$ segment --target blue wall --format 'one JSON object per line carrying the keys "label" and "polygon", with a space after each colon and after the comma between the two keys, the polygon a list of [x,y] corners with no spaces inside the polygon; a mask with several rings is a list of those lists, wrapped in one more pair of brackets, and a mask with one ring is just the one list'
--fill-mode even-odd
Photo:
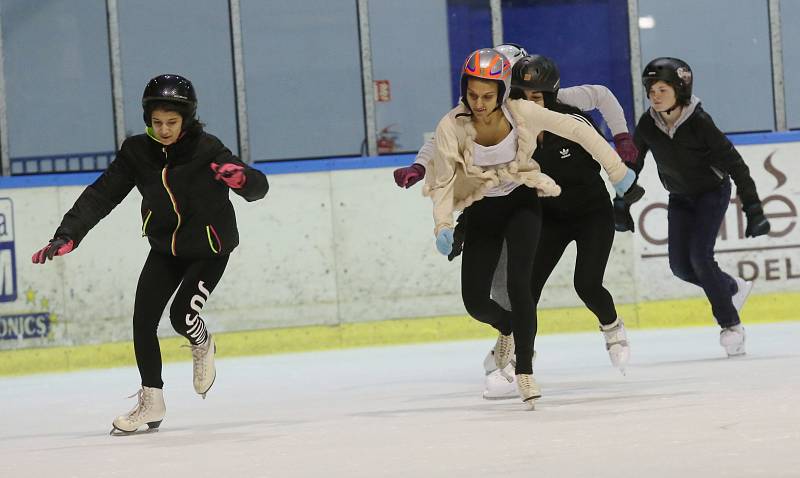
{"label": "blue wall", "polygon": [[[522,44],[532,54],[541,54],[552,58],[559,65],[562,87],[590,84],[599,84],[608,87],[623,105],[630,128],[634,123],[633,102],[631,80],[627,4],[627,0],[547,0],[529,1],[507,0],[502,2],[504,41]],[[597,125],[603,125],[601,116],[595,115]]]}
{"label": "blue wall", "polygon": [[491,21],[491,13],[488,1],[474,0],[448,0],[447,4],[448,14],[448,33],[450,53],[451,93],[452,102],[451,107],[457,104],[460,98],[460,80],[461,70],[468,55],[477,49],[494,46],[492,42]]}

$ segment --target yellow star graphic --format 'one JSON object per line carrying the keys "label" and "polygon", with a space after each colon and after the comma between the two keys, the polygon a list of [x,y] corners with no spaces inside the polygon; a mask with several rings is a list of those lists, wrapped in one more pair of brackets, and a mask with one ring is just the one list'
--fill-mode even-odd
{"label": "yellow star graphic", "polygon": [[26,303],[28,303],[35,304],[36,294],[36,292],[29,286],[27,290],[25,292],[26,299]]}
{"label": "yellow star graphic", "polygon": [[48,310],[49,308],[49,299],[45,298],[40,299],[40,303],[41,307],[45,310]]}

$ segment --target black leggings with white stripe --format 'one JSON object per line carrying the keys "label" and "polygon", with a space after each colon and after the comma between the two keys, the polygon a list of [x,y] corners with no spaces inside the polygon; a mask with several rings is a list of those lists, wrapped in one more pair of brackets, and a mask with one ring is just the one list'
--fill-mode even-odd
{"label": "black leggings with white stripe", "polygon": [[151,250],[141,272],[136,291],[133,320],[135,354],[143,386],[163,389],[161,353],[157,335],[158,326],[162,314],[170,298],[175,293],[169,313],[171,323],[176,332],[185,337],[194,345],[199,345],[205,342],[208,336],[203,319],[199,315],[202,308],[224,273],[229,256],[225,255],[216,258],[191,260],[160,253]]}
{"label": "black leggings with white stripe", "polygon": [[[541,204],[535,189],[519,186],[507,196],[486,197],[474,203],[465,210],[466,228],[461,272],[462,296],[466,310],[474,318],[492,326],[505,336],[513,331],[516,347],[516,373],[532,374],[533,339],[536,332],[536,310],[531,288],[531,281],[534,258],[541,230]],[[492,281],[504,241],[508,248],[507,287],[512,311],[505,310],[489,297]]]}

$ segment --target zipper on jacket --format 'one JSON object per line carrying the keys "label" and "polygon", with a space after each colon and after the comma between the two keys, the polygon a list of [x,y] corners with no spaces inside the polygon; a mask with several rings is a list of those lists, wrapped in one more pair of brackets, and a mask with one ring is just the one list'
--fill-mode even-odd
{"label": "zipper on jacket", "polygon": [[[177,224],[172,234],[171,243],[171,252],[173,256],[177,256],[176,251],[176,236],[182,220],[175,197],[168,184],[167,179],[167,167],[166,164],[162,171],[162,182],[169,196],[175,213],[177,217]],[[167,158],[167,154],[166,147],[161,148],[165,155],[165,161]]]}
{"label": "zipper on jacket", "polygon": [[[216,231],[212,225],[208,225],[206,228],[207,236],[209,245],[211,249],[214,253],[218,254],[222,247],[221,240],[218,235]],[[217,244],[217,247],[214,246],[214,240]],[[213,239],[211,238],[213,234]]]}
{"label": "zipper on jacket", "polygon": [[148,212],[143,222],[142,231],[142,237],[146,237],[147,236],[146,229],[151,218],[152,214],[152,210],[148,210]]}

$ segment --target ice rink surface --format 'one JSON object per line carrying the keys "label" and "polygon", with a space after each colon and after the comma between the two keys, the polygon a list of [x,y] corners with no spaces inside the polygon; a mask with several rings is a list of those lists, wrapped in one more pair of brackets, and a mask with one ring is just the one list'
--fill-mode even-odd
{"label": "ice rink surface", "polygon": [[138,390],[138,371],[129,368],[0,379],[0,477],[344,477],[741,477],[800,477],[800,322],[747,326],[748,357],[725,359],[715,327],[631,332],[632,360],[626,377],[610,366],[600,333],[540,336],[537,340],[538,357],[534,371],[544,393],[535,411],[524,411],[518,400],[483,401],[483,359],[493,341],[457,342],[219,360],[217,383],[204,401],[191,388],[191,363],[169,364],[164,371],[167,414],[159,432],[121,437],[109,437],[111,419],[135,406],[135,399],[124,398]]}

